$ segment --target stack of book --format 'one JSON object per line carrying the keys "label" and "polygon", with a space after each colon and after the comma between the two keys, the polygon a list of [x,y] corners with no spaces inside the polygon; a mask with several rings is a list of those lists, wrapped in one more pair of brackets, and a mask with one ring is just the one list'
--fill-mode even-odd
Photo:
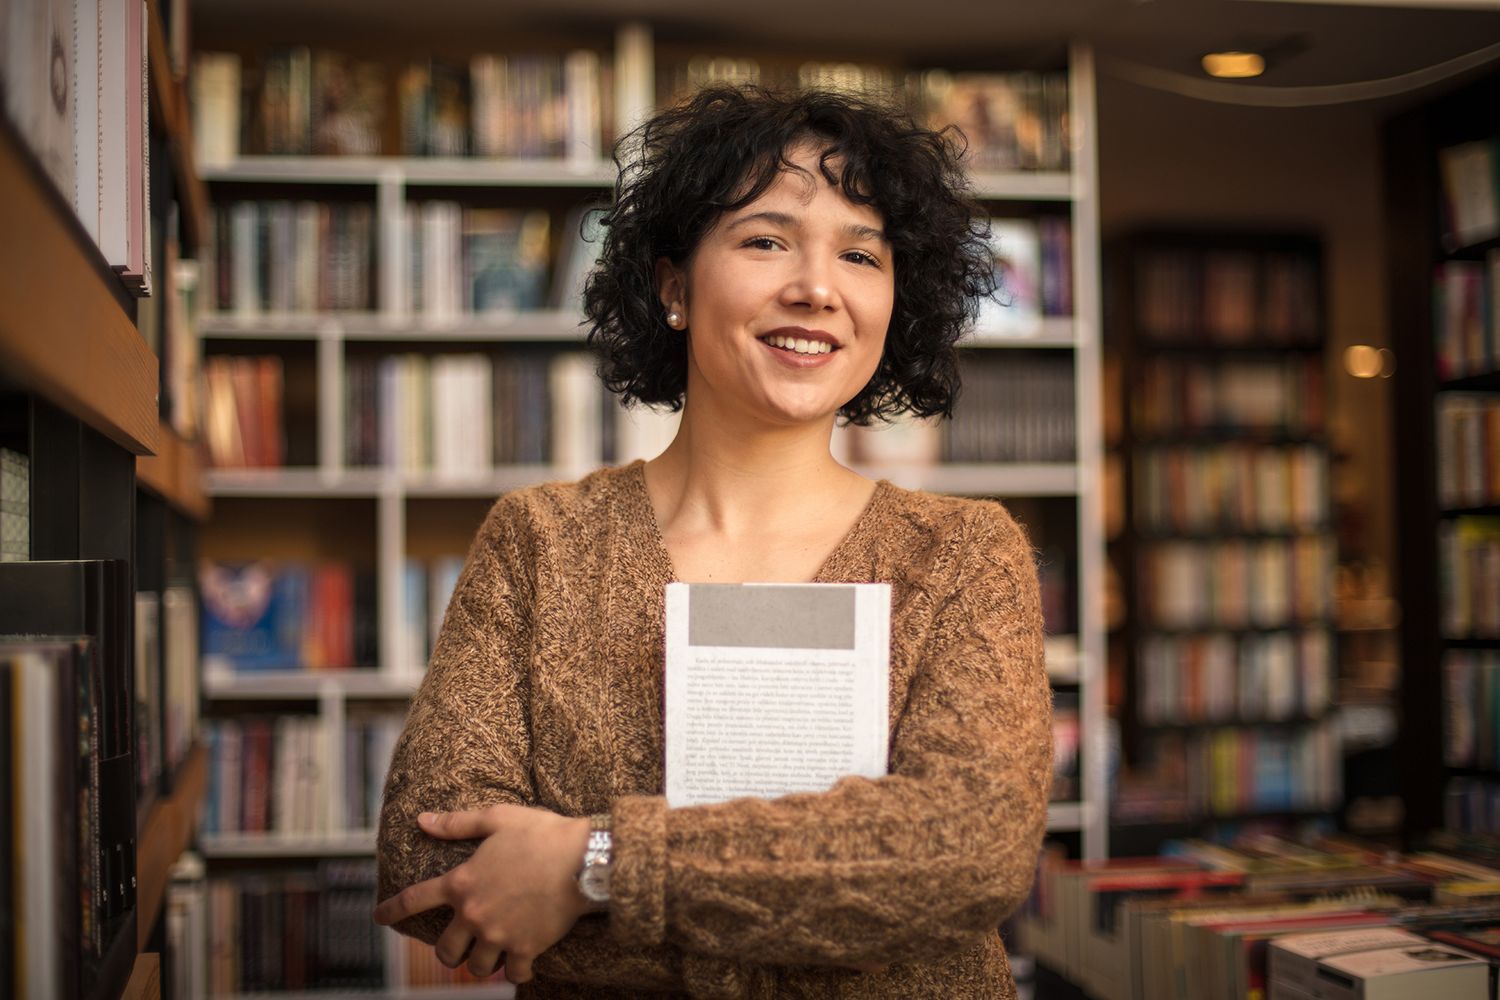
{"label": "stack of book", "polygon": [[385,984],[384,938],[370,916],[375,904],[375,866],[373,860],[329,860],[308,871],[288,873],[251,873],[212,879],[208,881],[209,937],[208,977],[212,996],[231,996],[260,991],[378,989]]}
{"label": "stack of book", "polygon": [[1309,847],[1261,837],[1228,848],[1189,841],[1174,856],[1071,863],[1055,853],[1043,855],[1038,872],[1038,889],[1019,922],[1026,946],[1043,962],[1102,1000],[1213,1000],[1252,996],[1303,1000],[1307,997],[1488,997],[1495,934],[1500,933],[1500,906],[1474,898],[1475,892],[1492,886],[1500,871],[1460,856],[1432,853],[1399,857],[1358,845],[1328,841]]}
{"label": "stack of book", "polygon": [[1224,345],[1309,344],[1319,335],[1319,277],[1316,263],[1305,254],[1240,250],[1211,250],[1155,249],[1138,257],[1137,322],[1143,337],[1162,343],[1214,343]]}
{"label": "stack of book", "polygon": [[1305,535],[1282,539],[1199,541],[1155,541],[1139,555],[1139,602],[1141,619],[1151,628],[1174,629],[1201,628],[1278,628],[1321,622],[1329,616],[1333,557],[1331,539],[1322,535]]}
{"label": "stack of book", "polygon": [[1500,250],[1489,251],[1485,263],[1474,261],[1444,261],[1437,266],[1433,295],[1436,374],[1441,379],[1452,379],[1500,370],[1500,315],[1495,308],[1495,297],[1500,286]]}
{"label": "stack of book", "polygon": [[407,204],[405,216],[406,248],[408,266],[407,299],[411,313],[436,324],[466,315],[505,314],[542,308],[546,303],[548,263],[550,259],[550,219],[545,210],[472,209],[450,201],[432,200]]}
{"label": "stack of book", "polygon": [[290,836],[311,836],[373,830],[378,820],[379,806],[391,755],[404,721],[403,716],[388,712],[350,717],[339,735],[342,772],[335,767],[335,749],[325,721],[316,716],[245,716],[215,721],[205,727],[210,779],[200,829],[203,834],[260,834]]}
{"label": "stack of book", "polygon": [[1143,436],[1204,434],[1231,431],[1248,438],[1321,434],[1325,425],[1325,378],[1320,357],[1292,357],[1263,361],[1221,359],[1212,362],[1155,356],[1141,365],[1139,386],[1132,401],[1132,415],[1138,433]]}
{"label": "stack of book", "polygon": [[29,458],[22,453],[0,447],[0,561],[23,561],[30,558],[30,505]]}
{"label": "stack of book", "polygon": [[1438,498],[1443,507],[1454,508],[1500,505],[1500,395],[1449,392],[1438,396],[1436,412]]}
{"label": "stack of book", "polygon": [[1005,353],[1004,357],[978,356],[971,352],[960,356],[963,389],[952,420],[942,425],[941,461],[953,463],[1070,462],[1076,458],[1076,420],[1072,358],[1031,351]]}
{"label": "stack of book", "polygon": [[1238,635],[1223,633],[1184,636],[1154,635],[1142,640],[1138,663],[1138,713],[1141,720],[1152,724],[1254,722],[1269,722],[1318,717],[1328,707],[1330,694],[1326,668],[1330,655],[1330,636],[1325,629]]}
{"label": "stack of book", "polygon": [[202,604],[202,650],[204,673],[225,675],[240,671],[344,669],[376,665],[375,614],[375,578],[373,570],[330,562],[314,564],[287,563],[265,560],[243,563],[204,560],[199,575]]}
{"label": "stack of book", "polygon": [[[511,55],[479,54],[466,63],[437,59],[413,60],[392,79],[385,65],[334,51],[297,46],[267,50],[256,65],[247,65],[234,53],[212,52],[197,54],[191,80],[198,162],[210,167],[227,165],[244,154],[360,156],[400,153],[409,156],[462,156],[599,159],[607,153],[614,135],[612,62],[592,50]],[[400,149],[383,149],[388,91],[394,91],[399,113]]]}
{"label": "stack of book", "polygon": [[1047,215],[1034,219],[991,219],[990,239],[995,261],[996,294],[981,303],[975,334],[976,340],[1022,338],[1036,335],[1041,317],[1064,317],[1073,315],[1071,226],[1065,217]]}
{"label": "stack of book", "polygon": [[270,313],[367,310],[374,307],[372,272],[375,262],[374,210],[370,202],[274,201],[237,201],[217,204],[209,215],[212,276],[204,301],[207,307],[244,318]]}
{"label": "stack of book", "polygon": [[1450,252],[1500,236],[1500,145],[1500,140],[1486,139],[1448,147],[1438,151],[1442,182],[1444,246]]}
{"label": "stack of book", "polygon": [[209,357],[204,367],[205,428],[204,443],[208,464],[215,468],[275,468],[283,465],[285,453],[284,383],[285,379],[283,361],[279,356],[220,356]]}
{"label": "stack of book", "polygon": [[1439,526],[1440,585],[1443,633],[1449,638],[1500,640],[1500,517],[1474,517],[1448,519]]}
{"label": "stack of book", "polygon": [[1134,483],[1137,524],[1145,532],[1276,532],[1324,527],[1329,519],[1327,453],[1317,446],[1271,446],[1235,442],[1211,445],[1185,445],[1141,448],[1135,456]]}

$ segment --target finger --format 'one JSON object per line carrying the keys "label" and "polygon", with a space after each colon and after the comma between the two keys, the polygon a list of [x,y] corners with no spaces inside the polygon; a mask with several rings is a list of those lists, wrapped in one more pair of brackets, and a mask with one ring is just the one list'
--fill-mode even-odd
{"label": "finger", "polygon": [[474,943],[474,939],[467,926],[454,918],[434,946],[436,956],[446,968],[457,969],[464,961]]}
{"label": "finger", "polygon": [[475,976],[482,979],[488,977],[494,973],[500,963],[502,948],[476,940],[467,962],[468,970]]}
{"label": "finger", "polygon": [[505,977],[507,981],[518,984],[532,980],[532,966],[533,956],[510,951],[506,953],[505,966]]}
{"label": "finger", "polygon": [[396,923],[418,913],[449,903],[447,886],[442,875],[410,886],[393,896],[381,902],[374,910],[374,918],[377,923],[388,925]]}
{"label": "finger", "polygon": [[453,812],[423,812],[417,819],[422,830],[431,836],[443,839],[480,839],[494,832],[492,819],[487,814],[488,810],[465,810]]}

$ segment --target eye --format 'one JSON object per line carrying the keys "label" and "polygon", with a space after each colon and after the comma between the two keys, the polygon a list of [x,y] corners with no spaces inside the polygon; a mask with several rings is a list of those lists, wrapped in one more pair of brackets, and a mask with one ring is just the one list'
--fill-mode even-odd
{"label": "eye", "polygon": [[767,251],[776,249],[780,246],[775,240],[770,237],[764,236],[757,236],[748,239],[741,245],[744,247]]}
{"label": "eye", "polygon": [[870,254],[862,250],[852,250],[846,252],[843,256],[848,259],[863,266],[868,266],[878,268],[881,266],[880,261]]}

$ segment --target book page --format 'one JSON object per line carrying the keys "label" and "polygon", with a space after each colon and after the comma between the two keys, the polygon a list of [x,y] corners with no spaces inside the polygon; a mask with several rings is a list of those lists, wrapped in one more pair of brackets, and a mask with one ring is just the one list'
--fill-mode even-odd
{"label": "book page", "polygon": [[671,807],[716,803],[742,797],[771,798],[795,792],[823,791],[848,774],[876,778],[887,772],[890,591],[888,584],[756,584],[724,585],[675,583],[667,585],[665,710],[666,796]]}

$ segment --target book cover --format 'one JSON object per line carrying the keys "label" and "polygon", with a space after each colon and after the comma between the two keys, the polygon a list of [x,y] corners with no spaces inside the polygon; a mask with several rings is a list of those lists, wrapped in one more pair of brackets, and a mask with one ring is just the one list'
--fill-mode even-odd
{"label": "book cover", "polygon": [[724,585],[672,583],[666,588],[665,793],[672,806],[714,803],[744,796],[771,798],[800,791],[824,791],[849,774],[877,778],[887,774],[890,586],[886,584],[758,584]]}

